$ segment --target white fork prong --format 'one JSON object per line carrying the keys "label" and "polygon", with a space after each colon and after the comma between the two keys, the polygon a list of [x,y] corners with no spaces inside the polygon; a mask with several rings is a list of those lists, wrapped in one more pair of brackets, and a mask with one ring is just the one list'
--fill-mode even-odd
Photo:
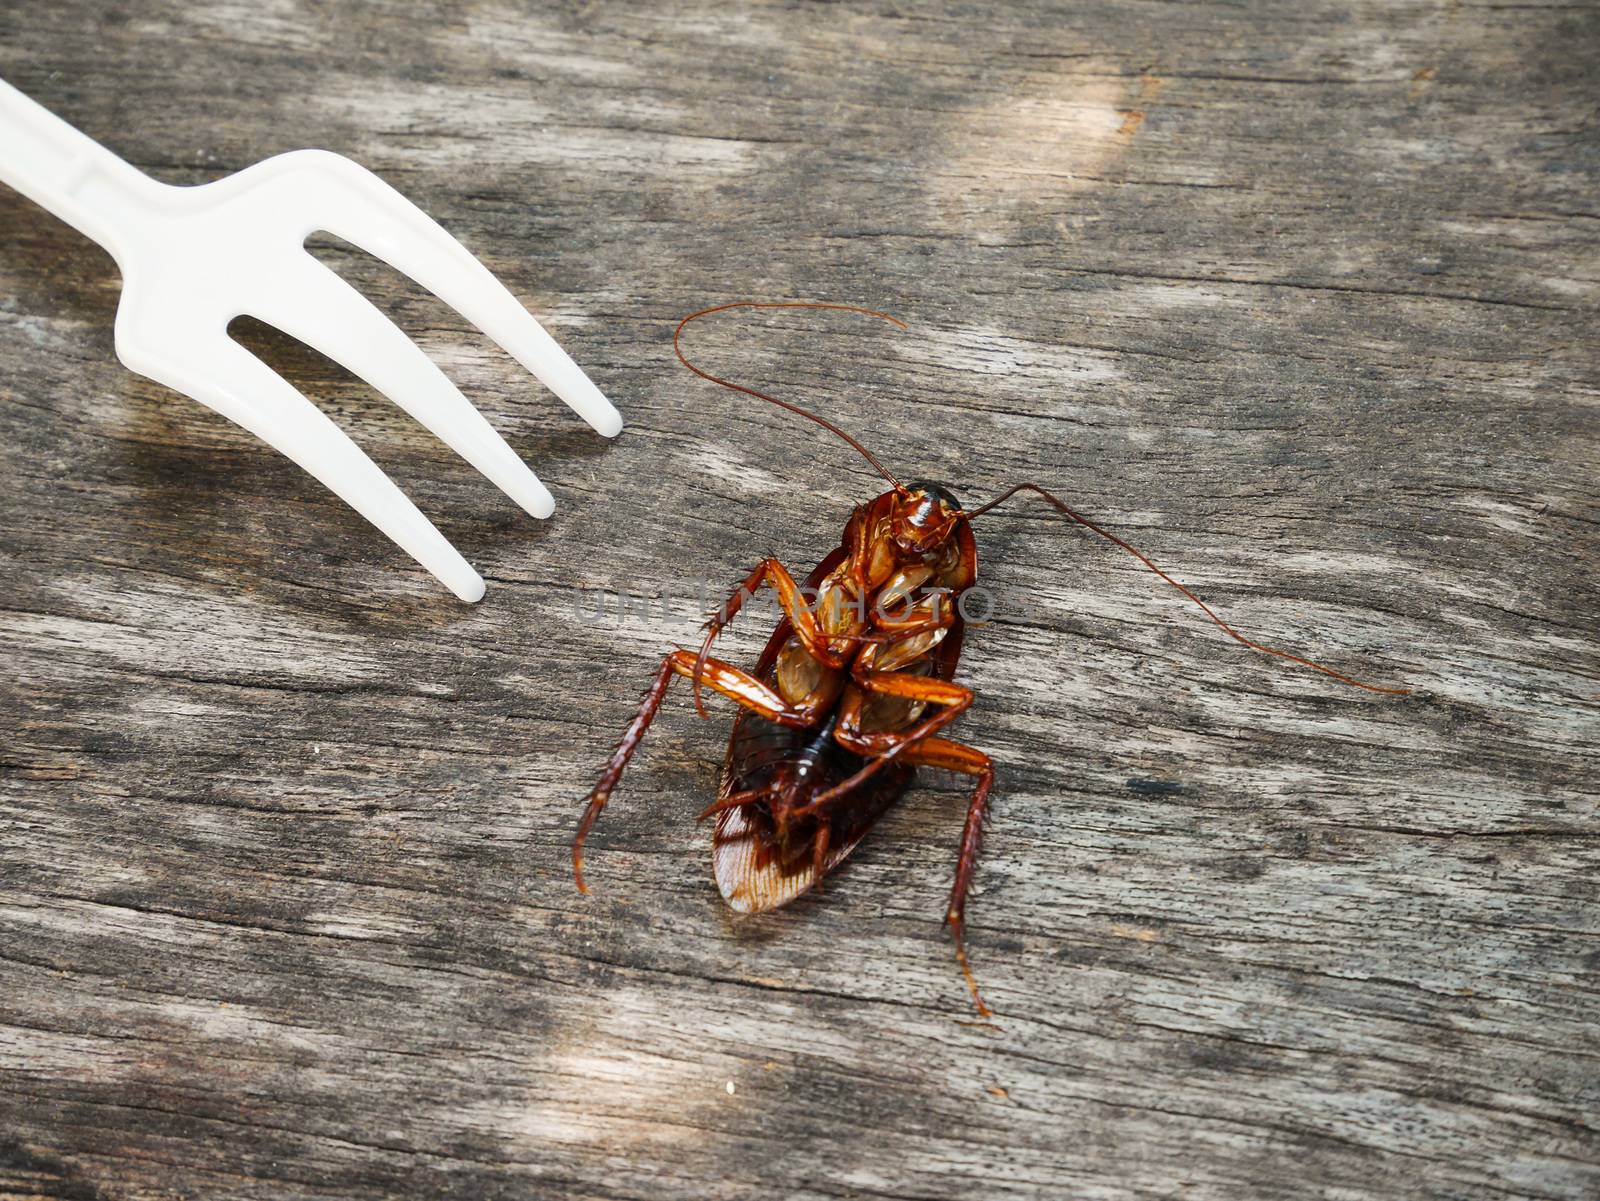
{"label": "white fork prong", "polygon": [[306,470],[394,541],[464,601],[475,602],[485,594],[484,581],[424,515],[348,436],[304,395],[243,347],[221,334],[209,340],[199,339],[168,354],[119,337],[119,352],[130,367],[209,406],[256,435]]}
{"label": "white fork prong", "polygon": [[256,281],[256,299],[248,303],[250,314],[307,344],[348,369],[395,402],[491,480],[534,517],[545,518],[553,511],[554,501],[546,487],[458,389],[417,345],[343,278],[305,253],[286,258],[272,280]]}
{"label": "white fork prong", "polygon": [[554,500],[537,478],[423,352],[362,296],[307,252],[305,240],[323,229],[379,257],[430,290],[489,335],[605,437],[616,435],[623,423],[616,409],[502,284],[457,241],[399,193],[360,165],[327,151],[295,150],[203,186],[174,187],[147,177],[0,80],[0,178],[106,246],[118,263],[124,288],[116,323],[116,349],[127,366],[220,411],[293,459],[354,507],[464,600],[475,601],[485,592],[482,579],[391,481],[318,408],[225,333],[231,319],[253,314],[328,355],[393,399],[538,518],[550,515]]}
{"label": "white fork prong", "polygon": [[378,176],[350,160],[320,151],[295,151],[273,161],[300,160],[329,186],[312,216],[314,229],[329,232],[376,256],[428,289],[494,340],[601,434],[614,437],[622,427],[621,416],[588,377],[497,278],[449,233]]}

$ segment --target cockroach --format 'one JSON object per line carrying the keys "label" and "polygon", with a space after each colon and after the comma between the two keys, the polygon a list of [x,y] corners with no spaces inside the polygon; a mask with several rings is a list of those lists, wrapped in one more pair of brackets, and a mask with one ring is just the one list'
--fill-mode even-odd
{"label": "cockroach", "polygon": [[[839,544],[800,583],[775,557],[762,560],[707,622],[699,651],[675,650],[668,655],[589,797],[571,850],[577,887],[585,893],[583,843],[661,706],[674,676],[690,679],[697,711],[707,717],[701,688],[708,687],[738,704],[717,797],[699,816],[716,818],[712,843],[715,880],[729,907],[742,914],[776,909],[814,888],[853,851],[881,815],[905,792],[918,765],[942,768],[974,779],[945,916],[958,962],[979,1015],[989,1015],[965,951],[965,909],[996,772],[990,756],[941,734],[974,703],[974,691],[954,680],[965,633],[962,597],[977,581],[978,557],[971,523],[1020,493],[1032,493],[1076,523],[1130,555],[1195,605],[1222,631],[1242,645],[1372,692],[1402,696],[1410,690],[1367,684],[1319,663],[1247,638],[1134,546],[1078,513],[1037,483],[1021,482],[986,503],[967,509],[945,485],[902,481],[859,441],[816,412],[705,372],[683,353],[682,331],[696,319],[738,308],[807,308],[860,313],[906,327],[889,315],[841,303],[741,301],[703,309],[683,318],[674,331],[673,348],[684,366],[706,380],[797,414],[832,432],[865,458],[891,488],[852,511]],[[717,637],[763,584],[775,590],[783,615],[751,672],[711,656]]]}

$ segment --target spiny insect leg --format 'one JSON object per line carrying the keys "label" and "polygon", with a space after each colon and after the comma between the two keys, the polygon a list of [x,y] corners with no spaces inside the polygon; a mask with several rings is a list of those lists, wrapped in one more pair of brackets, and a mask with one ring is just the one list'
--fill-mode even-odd
{"label": "spiny insect leg", "polygon": [[742,807],[770,797],[776,790],[775,786],[769,785],[763,787],[734,793],[719,799],[706,807],[698,816],[697,821],[701,821],[725,810]]}
{"label": "spiny insect leg", "polygon": [[908,749],[902,757],[906,762],[938,767],[978,778],[970,800],[961,840],[955,877],[944,921],[951,929],[958,961],[980,1016],[991,1016],[991,1011],[982,998],[967,957],[964,942],[964,908],[981,842],[989,795],[994,779],[993,763],[989,756],[969,746],[941,738],[928,738],[919,745]]}
{"label": "spiny insect leg", "polygon": [[780,605],[807,651],[826,666],[837,669],[844,666],[844,658],[831,652],[813,609],[790,572],[778,559],[769,557],[761,561],[720,608],[714,612],[706,624],[707,632],[701,647],[693,677],[695,706],[702,717],[707,717],[701,694],[701,673],[703,666],[709,663],[709,653],[715,640],[763,583],[771,583],[778,595]]}
{"label": "spiny insect leg", "polygon": [[825,873],[825,864],[831,839],[831,826],[827,820],[817,822],[813,848],[813,875],[814,879],[813,890],[820,891]]}
{"label": "spiny insect leg", "polygon": [[783,725],[806,727],[815,723],[815,715],[786,704],[781,696],[770,686],[745,671],[717,660],[700,661],[693,653],[679,649],[666,656],[656,678],[644,696],[639,709],[588,798],[572,850],[575,879],[580,892],[588,892],[583,876],[583,847],[589,833],[655,717],[675,674],[689,679],[699,674],[713,689],[767,719]]}
{"label": "spiny insect leg", "polygon": [[[868,758],[867,763],[850,777],[815,797],[805,811],[813,811],[856,789],[866,780],[917,744],[957,718],[973,703],[976,694],[962,685],[927,677],[895,672],[867,672],[856,675],[855,682],[858,687],[848,692],[842,704],[834,738],[845,748]],[[859,728],[866,691],[881,693],[942,706],[917,725],[903,731],[864,732]]]}

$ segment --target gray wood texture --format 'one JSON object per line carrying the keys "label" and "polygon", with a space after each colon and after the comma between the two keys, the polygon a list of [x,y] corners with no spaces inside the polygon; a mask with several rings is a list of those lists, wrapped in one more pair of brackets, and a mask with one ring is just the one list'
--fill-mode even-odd
{"label": "gray wood texture", "polygon": [[[118,278],[108,256],[12,192],[0,188],[0,1197],[98,1198],[1575,1198],[1600,1196],[1599,657],[1596,652],[1600,13],[1589,3],[686,4],[9,3],[0,6],[0,74],[162,180],[195,183],[307,144],[352,154],[414,198],[504,278],[625,410],[630,428],[608,445],[420,288],[334,243],[319,250],[420,340],[553,487],[557,517],[534,523],[400,412],[324,361],[258,326],[238,335],[346,425],[490,579],[487,599],[465,607],[305,475],[212,413],[121,370],[111,347]],[[697,628],[682,580],[736,581],[766,552],[807,569],[877,481],[827,435],[688,376],[670,356],[674,320],[737,297],[850,301],[896,312],[910,331],[842,315],[730,316],[691,333],[706,365],[825,409],[907,474],[945,480],[966,500],[1036,477],[1135,542],[1250,633],[1416,695],[1376,698],[1240,649],[1127,557],[1025,502],[979,526],[985,581],[1031,598],[970,635],[961,675],[981,697],[958,729],[1001,764],[994,815],[970,913],[972,959],[999,1017],[976,1023],[940,924],[966,788],[930,775],[817,898],[738,922],[718,899],[696,813],[715,788],[730,712],[704,725],[675,694],[592,840],[592,898],[575,894],[566,855],[580,801],[663,653]],[[680,599],[643,617],[584,619],[578,602],[613,587]],[[749,660],[767,632],[750,618],[726,635],[729,657]]]}

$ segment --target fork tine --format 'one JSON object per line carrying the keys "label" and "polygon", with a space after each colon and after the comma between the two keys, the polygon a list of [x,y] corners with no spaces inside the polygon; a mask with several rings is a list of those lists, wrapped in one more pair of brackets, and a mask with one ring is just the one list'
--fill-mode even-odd
{"label": "fork tine", "polygon": [[492,338],[601,434],[611,438],[623,427],[620,414],[581,369],[486,267],[452,236],[405,197],[371,172],[357,167],[358,173],[339,171],[339,186],[328,209],[314,213],[316,227],[357,245],[423,285]]}
{"label": "fork tine", "polygon": [[349,437],[301,393],[245,349],[224,336],[209,345],[198,341],[184,346],[180,355],[149,355],[123,343],[118,348],[129,367],[200,401],[253,433],[304,468],[387,535],[462,600],[474,603],[484,595],[484,581],[437,529]]}
{"label": "fork tine", "polygon": [[534,517],[547,518],[555,508],[553,498],[538,478],[424,352],[365,297],[334,272],[308,255],[299,255],[286,266],[287,275],[255,290],[259,293],[248,306],[253,315],[304,342],[338,362],[394,401],[497,485]]}

